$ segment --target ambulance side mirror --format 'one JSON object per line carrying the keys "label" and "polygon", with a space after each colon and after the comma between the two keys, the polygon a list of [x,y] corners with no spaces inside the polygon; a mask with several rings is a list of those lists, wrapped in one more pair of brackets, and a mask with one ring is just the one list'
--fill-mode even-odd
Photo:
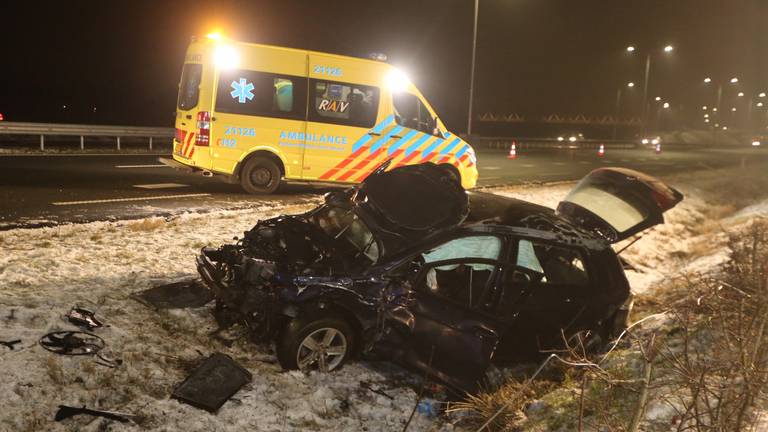
{"label": "ambulance side mirror", "polygon": [[442,134],[440,130],[437,125],[437,118],[435,117],[430,120],[430,122],[429,126],[432,131],[432,134],[439,137],[442,137]]}

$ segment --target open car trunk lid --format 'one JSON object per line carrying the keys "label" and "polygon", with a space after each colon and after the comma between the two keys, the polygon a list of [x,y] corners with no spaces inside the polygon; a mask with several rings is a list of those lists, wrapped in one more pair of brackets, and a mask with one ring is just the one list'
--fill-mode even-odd
{"label": "open car trunk lid", "polygon": [[681,193],[658,179],[634,170],[623,168],[599,168],[584,177],[558,206],[557,212],[577,225],[595,233],[612,243],[623,240],[637,233],[664,222],[663,213],[677,205],[684,198]]}

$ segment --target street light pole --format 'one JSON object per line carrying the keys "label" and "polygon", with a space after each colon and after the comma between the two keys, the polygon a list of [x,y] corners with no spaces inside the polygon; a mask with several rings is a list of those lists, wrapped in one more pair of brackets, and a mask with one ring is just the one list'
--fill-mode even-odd
{"label": "street light pole", "polygon": [[620,86],[617,91],[615,116],[613,126],[612,139],[614,140],[616,139],[617,131],[617,123],[619,119],[620,113],[620,106],[622,94],[622,89]]}
{"label": "street light pole", "polygon": [[722,84],[721,82],[718,86],[717,94],[716,107],[718,112],[718,116],[721,111],[721,105],[723,89]]}
{"label": "street light pole", "polygon": [[476,48],[479,5],[479,0],[475,0],[474,7],[474,19],[473,36],[472,51],[471,70],[469,94],[468,122],[467,129],[467,135],[471,137],[472,131],[473,103],[473,97],[475,70]]}
{"label": "street light pole", "polygon": [[647,120],[648,112],[647,114],[648,104],[648,100],[647,102],[648,94],[649,80],[649,76],[651,61],[651,57],[650,53],[647,53],[645,66],[644,83],[642,104],[643,124],[643,133],[647,132]]}

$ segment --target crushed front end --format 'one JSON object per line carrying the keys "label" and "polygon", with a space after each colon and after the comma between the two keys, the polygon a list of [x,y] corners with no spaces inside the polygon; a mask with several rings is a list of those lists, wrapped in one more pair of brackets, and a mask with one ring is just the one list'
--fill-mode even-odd
{"label": "crushed front end", "polygon": [[284,216],[260,222],[235,243],[216,248],[204,247],[197,258],[197,269],[204,282],[214,294],[216,299],[215,315],[220,328],[226,328],[236,323],[244,324],[255,341],[263,342],[274,336],[285,317],[283,310],[286,305],[285,299],[295,295],[296,288],[293,281],[296,276],[308,275],[325,276],[333,274],[337,266],[330,251],[329,238],[318,231],[317,227],[307,221],[305,215]]}

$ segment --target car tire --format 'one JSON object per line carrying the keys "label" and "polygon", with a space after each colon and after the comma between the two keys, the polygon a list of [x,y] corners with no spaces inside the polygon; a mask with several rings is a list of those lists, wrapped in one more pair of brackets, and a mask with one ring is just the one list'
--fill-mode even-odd
{"label": "car tire", "polygon": [[254,194],[270,194],[275,192],[281,184],[281,172],[274,160],[264,157],[253,157],[246,162],[240,173],[240,182],[241,186],[247,193]]}
{"label": "car tire", "polygon": [[294,319],[287,323],[277,340],[276,349],[278,360],[283,369],[290,370],[298,369],[303,371],[316,370],[330,372],[339,369],[351,356],[352,350],[355,345],[355,334],[351,327],[345,320],[334,317],[321,318],[304,320],[300,319]]}

